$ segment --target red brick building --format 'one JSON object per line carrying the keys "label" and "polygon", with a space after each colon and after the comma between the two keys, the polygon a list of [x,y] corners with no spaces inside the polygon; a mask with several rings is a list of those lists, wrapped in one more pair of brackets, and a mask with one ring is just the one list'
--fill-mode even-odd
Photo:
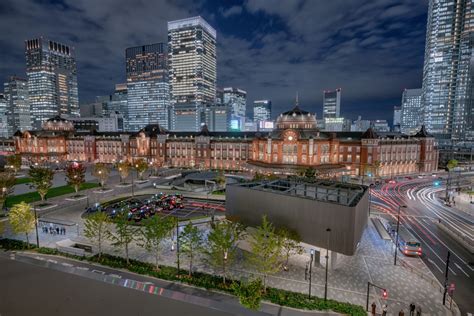
{"label": "red brick building", "polygon": [[385,133],[378,135],[371,128],[364,132],[323,132],[318,130],[315,116],[296,107],[292,110],[281,114],[277,119],[275,130],[269,133],[257,132],[209,132],[205,125],[199,133],[191,132],[170,132],[157,125],[150,125],[135,133],[104,132],[75,132],[71,122],[59,117],[48,120],[40,131],[17,132],[14,137],[16,152],[21,154],[25,162],[51,162],[74,161],[115,163],[121,160],[132,161],[139,158],[144,158],[153,166],[191,167],[210,169],[275,171],[285,173],[312,166],[320,173],[386,176],[391,176],[423,172],[431,172],[437,169],[438,153],[434,138],[426,132],[424,126],[416,135],[410,136],[394,133]]}

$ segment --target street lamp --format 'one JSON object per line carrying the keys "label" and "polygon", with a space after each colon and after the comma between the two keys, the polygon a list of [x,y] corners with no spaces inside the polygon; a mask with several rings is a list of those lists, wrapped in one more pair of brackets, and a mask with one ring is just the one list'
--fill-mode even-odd
{"label": "street lamp", "polygon": [[372,191],[371,193],[373,185],[372,183],[370,184],[369,185],[369,210],[368,214],[369,212],[369,218],[371,214],[370,213],[372,202]]}
{"label": "street lamp", "polygon": [[310,255],[309,272],[309,286],[308,297],[310,300],[311,296],[312,280],[312,267],[314,256],[314,251],[312,248],[310,251]]}
{"label": "street lamp", "polygon": [[400,214],[401,208],[406,208],[406,205],[399,205],[397,216],[397,220],[396,237],[395,250],[394,261],[394,265],[396,265],[397,259],[398,246],[399,232]]}
{"label": "street lamp", "polygon": [[328,269],[329,251],[330,235],[331,229],[327,227],[326,232],[328,233],[327,242],[326,262],[325,277],[325,287],[324,296],[324,300],[327,301],[327,296],[328,278]]}
{"label": "street lamp", "polygon": [[38,225],[38,220],[36,208],[33,204],[33,209],[35,217],[35,224],[36,238],[37,248],[41,247],[39,246],[39,242]]}

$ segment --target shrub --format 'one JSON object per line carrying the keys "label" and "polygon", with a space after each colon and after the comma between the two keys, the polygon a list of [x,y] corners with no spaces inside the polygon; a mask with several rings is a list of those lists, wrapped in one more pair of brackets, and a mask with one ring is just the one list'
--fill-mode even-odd
{"label": "shrub", "polygon": [[5,238],[6,239],[0,239],[0,248],[2,248],[6,250],[23,250],[28,248],[31,249],[36,248],[36,245],[32,244],[29,244],[29,248],[27,243],[23,241]]}

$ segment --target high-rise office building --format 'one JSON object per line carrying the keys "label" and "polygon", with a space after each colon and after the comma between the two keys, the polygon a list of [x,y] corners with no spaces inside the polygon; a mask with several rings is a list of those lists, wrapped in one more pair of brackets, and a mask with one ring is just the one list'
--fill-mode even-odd
{"label": "high-rise office building", "polygon": [[423,121],[422,94],[422,89],[405,89],[402,95],[401,108],[401,112],[400,131],[405,134],[413,134],[419,131]]}
{"label": "high-rise office building", "polygon": [[231,117],[232,125],[236,127],[235,130],[243,130],[244,125],[245,121],[246,109],[246,102],[247,92],[243,90],[236,88],[231,87],[223,88],[223,103],[229,105],[231,108]]}
{"label": "high-rise office building", "polygon": [[340,116],[341,89],[339,87],[338,89],[331,91],[323,91],[323,117],[324,119],[329,118],[339,118]]}
{"label": "high-rise office building", "polygon": [[216,31],[201,16],[168,22],[169,67],[170,73],[171,107],[171,129],[177,131],[199,131],[206,118],[205,112],[207,107],[215,103],[216,99]]}
{"label": "high-rise office building", "polygon": [[272,103],[271,100],[255,100],[253,103],[253,121],[258,124],[259,121],[266,121],[271,120]]}
{"label": "high-rise office building", "polygon": [[422,101],[424,109],[424,123],[429,132],[435,135],[441,143],[449,143],[453,140],[462,140],[474,133],[473,104],[473,76],[474,68],[472,60],[472,54],[474,39],[474,6],[471,0],[430,0],[429,3],[422,91]]}
{"label": "high-rise office building", "polygon": [[209,131],[229,131],[231,128],[231,124],[232,106],[225,104],[214,104],[206,107],[205,111],[206,115],[205,122],[207,126]]}
{"label": "high-rise office building", "polygon": [[401,106],[394,106],[393,119],[393,131],[396,132],[400,132],[401,118]]}
{"label": "high-rise office building", "polygon": [[41,124],[46,120],[57,115],[63,115],[73,117],[79,117],[79,108],[77,78],[77,72],[74,48],[63,44],[40,37],[40,38],[25,41],[26,59],[26,67],[28,82],[28,91],[32,117],[33,127],[37,129],[41,128]]}
{"label": "high-rise office building", "polygon": [[4,94],[0,93],[0,138],[7,138],[9,137],[8,126],[8,114],[9,114],[7,110],[7,102],[5,97]]}
{"label": "high-rise office building", "polygon": [[170,101],[168,75],[168,51],[165,43],[157,43],[155,44],[139,46],[126,49],[127,100],[125,123],[125,129],[132,131],[137,131],[149,124],[158,124],[168,130],[169,124],[169,109]]}
{"label": "high-rise office building", "polygon": [[11,137],[17,130],[23,131],[30,130],[32,127],[30,104],[28,98],[28,84],[26,79],[12,76],[4,84],[4,93],[7,105],[8,119],[8,133]]}

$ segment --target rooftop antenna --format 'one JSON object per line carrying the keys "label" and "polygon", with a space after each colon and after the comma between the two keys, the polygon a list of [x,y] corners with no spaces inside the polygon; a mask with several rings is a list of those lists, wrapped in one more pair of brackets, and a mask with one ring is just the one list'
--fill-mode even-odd
{"label": "rooftop antenna", "polygon": [[299,95],[297,90],[296,92],[295,107],[298,107],[299,105]]}

